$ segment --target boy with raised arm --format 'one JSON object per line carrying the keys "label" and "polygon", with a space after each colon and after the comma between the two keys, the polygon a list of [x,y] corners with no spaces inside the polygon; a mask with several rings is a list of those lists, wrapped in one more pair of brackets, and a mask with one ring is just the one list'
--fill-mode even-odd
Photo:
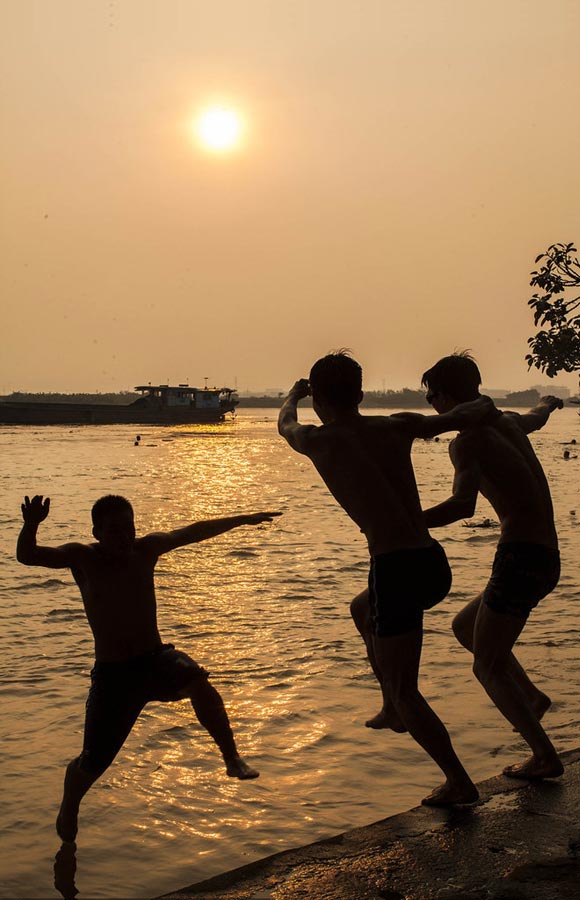
{"label": "boy with raised arm", "polygon": [[[564,405],[558,397],[546,396],[527,414],[504,412],[493,423],[463,428],[448,449],[455,471],[451,498],[425,511],[425,522],[429,528],[442,526],[473,515],[478,493],[482,493],[493,507],[500,521],[501,532],[490,579],[485,589],[454,618],[453,629],[458,641],[474,654],[473,672],[495,705],[531,748],[532,756],[523,763],[506,767],[503,773],[509,777],[539,779],[563,774],[563,764],[539,721],[552,701],[532,683],[512,652],[533,608],[557,586],[560,573],[558,542],[548,481],[526,435],[545,426],[551,413]],[[446,417],[458,404],[478,397],[481,378],[477,365],[466,352],[442,358],[423,375],[422,382],[427,387],[427,399],[438,413]]]}
{"label": "boy with raised arm", "polygon": [[228,775],[242,779],[256,778],[260,774],[248,765],[238,753],[222,698],[208,680],[208,673],[190,657],[161,640],[157,625],[154,570],[159,557],[177,548],[208,539],[240,526],[269,522],[281,513],[265,512],[199,522],[168,532],[153,533],[136,538],[132,505],[121,496],[108,495],[97,500],[92,509],[94,544],[69,543],[56,547],[37,545],[37,528],[49,513],[50,500],[41,496],[26,497],[22,509],[24,523],[17,543],[17,560],[26,565],[70,569],[81,593],[86,614],[95,641],[95,660],[87,702],[83,750],[67,767],[62,802],[57,820],[57,832],[63,841],[75,841],[80,801],[91,786],[110,765],[122,746],[144,706],[151,700],[172,701],[189,698],[200,723],[209,733],[222,753]]}
{"label": "boy with raised arm", "polygon": [[[479,793],[455,753],[445,727],[420,693],[417,683],[422,644],[424,611],[445,599],[451,584],[450,570],[442,547],[430,537],[423,517],[410,456],[414,437],[427,438],[482,418],[494,408],[488,399],[457,408],[439,421],[437,417],[405,412],[389,416],[361,416],[358,407],[362,397],[362,369],[344,350],[316,361],[307,380],[301,379],[293,386],[279,414],[279,431],[294,450],[309,457],[336,500],[364,533],[371,557],[369,582],[371,631],[367,636],[368,653],[392,710],[391,728],[409,732],[443,771],[446,781],[421,802],[426,805],[439,806],[475,802]],[[311,393],[313,406],[322,426],[298,424],[297,402]]]}

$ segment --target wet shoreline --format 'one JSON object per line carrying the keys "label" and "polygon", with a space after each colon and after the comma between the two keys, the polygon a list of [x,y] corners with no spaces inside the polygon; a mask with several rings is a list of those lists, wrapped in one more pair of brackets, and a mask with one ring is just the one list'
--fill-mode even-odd
{"label": "wet shoreline", "polygon": [[313,844],[276,854],[163,896],[163,900],[286,900],[305,897],[309,900],[474,900],[572,900],[580,895],[580,748],[561,754],[566,769],[562,779],[535,783],[511,780],[499,775],[479,783],[480,801],[473,807],[437,811],[419,806],[409,811]]}

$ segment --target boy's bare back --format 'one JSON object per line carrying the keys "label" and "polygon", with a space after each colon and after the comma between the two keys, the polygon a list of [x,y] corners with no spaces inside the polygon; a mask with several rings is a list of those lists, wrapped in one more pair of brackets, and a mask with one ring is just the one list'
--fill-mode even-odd
{"label": "boy's bare back", "polygon": [[349,419],[318,427],[312,432],[303,452],[310,458],[332,494],[366,536],[371,554],[387,553],[395,549],[426,546],[431,542],[423,521],[418,492],[410,456],[413,436],[406,427],[404,418],[393,416],[366,416],[356,415]]}

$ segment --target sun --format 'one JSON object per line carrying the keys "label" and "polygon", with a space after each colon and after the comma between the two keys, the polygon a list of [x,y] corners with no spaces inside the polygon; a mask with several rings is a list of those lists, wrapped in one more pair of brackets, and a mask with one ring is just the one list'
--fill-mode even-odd
{"label": "sun", "polygon": [[214,106],[201,113],[195,124],[195,132],[203,147],[214,152],[223,152],[230,151],[238,147],[242,138],[243,125],[241,117],[236,111],[230,108]]}

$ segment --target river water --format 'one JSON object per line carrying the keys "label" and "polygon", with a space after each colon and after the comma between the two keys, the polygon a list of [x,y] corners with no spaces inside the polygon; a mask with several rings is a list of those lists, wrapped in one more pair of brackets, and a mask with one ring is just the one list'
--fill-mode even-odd
{"label": "river water", "polygon": [[[326,491],[308,460],[292,452],[275,432],[276,410],[242,410],[234,422],[217,427],[145,428],[136,448],[134,426],[0,428],[2,553],[0,559],[0,687],[2,707],[0,898],[59,897],[53,885],[53,862],[60,845],[54,829],[65,763],[81,749],[84,707],[92,659],[92,641],[71,572],[20,567],[14,557],[23,494],[51,495],[51,514],[40,530],[40,542],[90,541],[90,507],[104,493],[122,493],[134,503],[138,533],[174,528],[195,520],[266,509],[285,512],[275,524],[237,530],[161,558],[157,570],[160,633],[205,666],[226,702],[242,754],[262,772],[258,781],[242,782],[226,778],[218,753],[187,702],[149,704],[112,767],[82,802],[75,878],[80,898],[151,898],[278,851],[372,822],[414,806],[440,779],[440,772],[407,735],[368,731],[362,723],[380,707],[380,698],[349,614],[349,600],[365,586],[368,560],[363,538]],[[459,523],[434,532],[446,549],[455,578],[449,599],[427,615],[421,688],[447,725],[459,755],[476,781],[523,757],[524,747],[472,678],[469,655],[456,644],[450,629],[452,615],[486,583],[498,535],[497,528],[471,528]],[[563,442],[580,437],[578,413],[570,407],[553,415],[545,430],[531,437],[552,486],[562,557],[562,579],[555,593],[537,608],[523,635],[519,657],[554,702],[544,724],[560,750],[577,747],[579,720],[580,459],[563,460]],[[415,442],[414,463],[424,506],[446,499],[451,483],[447,436],[436,442]],[[474,520],[494,515],[481,499]]]}

